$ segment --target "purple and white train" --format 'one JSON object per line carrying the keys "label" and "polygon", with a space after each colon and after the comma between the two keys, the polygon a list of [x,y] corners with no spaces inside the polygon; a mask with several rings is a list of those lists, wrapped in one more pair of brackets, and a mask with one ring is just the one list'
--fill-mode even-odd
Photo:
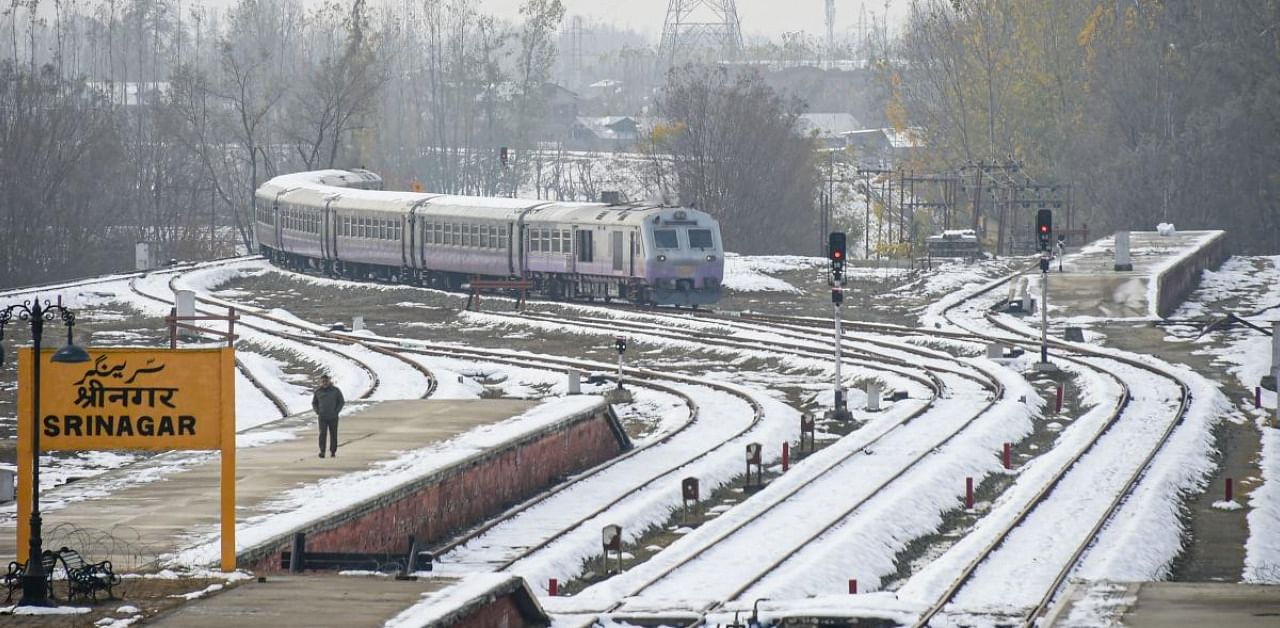
{"label": "purple and white train", "polygon": [[718,303],[723,275],[723,246],[717,221],[696,209],[635,204],[574,203],[384,191],[381,177],[366,170],[325,170],[277,176],[257,189],[256,237],[262,254],[280,265],[335,275],[456,289],[472,278],[522,278],[533,282],[535,292],[554,299],[625,299],[635,304],[697,305]]}

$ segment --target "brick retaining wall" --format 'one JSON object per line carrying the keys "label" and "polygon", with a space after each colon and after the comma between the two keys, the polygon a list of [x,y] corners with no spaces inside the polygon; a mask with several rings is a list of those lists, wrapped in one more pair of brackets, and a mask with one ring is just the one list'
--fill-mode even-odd
{"label": "brick retaining wall", "polygon": [[619,437],[620,427],[607,405],[568,418],[540,432],[527,435],[504,446],[481,453],[409,484],[335,514],[323,521],[290,533],[256,548],[242,552],[239,562],[256,572],[280,571],[280,552],[287,550],[293,532],[306,532],[306,549],[319,552],[403,553],[407,551],[407,538],[412,534],[422,547],[445,538],[451,533],[489,518],[503,510],[552,486],[562,477],[586,469],[622,453],[631,445]]}

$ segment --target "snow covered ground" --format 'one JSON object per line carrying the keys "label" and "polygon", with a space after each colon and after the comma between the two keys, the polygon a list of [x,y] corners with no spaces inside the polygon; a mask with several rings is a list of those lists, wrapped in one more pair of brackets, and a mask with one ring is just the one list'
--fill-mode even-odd
{"label": "snow covered ground", "polygon": [[[1085,408],[1050,439],[1052,446],[1012,473],[1000,466],[1000,444],[1021,441],[1044,429],[1042,393],[1022,376],[1029,361],[978,358],[980,343],[896,338],[888,333],[849,333],[848,348],[907,363],[883,370],[865,356],[845,364],[846,383],[879,380],[909,396],[876,415],[860,413],[858,427],[770,484],[621,574],[588,587],[572,597],[542,598],[547,609],[566,618],[607,611],[713,610],[709,621],[768,596],[772,614],[822,610],[910,621],[942,593],[961,566],[972,562],[1065,463],[1105,435],[1054,488],[1055,497],[1036,510],[981,564],[954,602],[967,619],[1013,615],[1036,602],[1090,519],[1098,516],[1147,453],[1142,446],[1170,427],[1181,381],[1193,392],[1190,411],[1073,574],[1091,582],[1166,578],[1187,537],[1179,505],[1202,487],[1214,464],[1214,424],[1231,411],[1230,401],[1209,378],[1151,356],[1140,359],[1167,376],[1097,358],[1115,377],[1083,365],[1066,367]],[[707,492],[730,484],[742,471],[742,446],[766,442],[766,465],[776,466],[781,441],[795,441],[802,407],[831,403],[829,363],[804,353],[829,349],[829,331],[795,332],[756,323],[703,320],[654,312],[567,306],[561,321],[487,313],[449,314],[447,325],[435,320],[460,306],[458,295],[289,275],[255,260],[185,273],[176,283],[222,305],[239,305],[246,319],[240,360],[295,412],[309,406],[309,368],[333,372],[349,396],[377,400],[421,397],[428,383],[423,374],[404,361],[359,345],[321,348],[279,335],[322,330],[347,315],[337,307],[321,321],[297,314],[303,302],[273,301],[235,287],[248,280],[270,278],[310,292],[383,291],[398,310],[422,312],[424,320],[402,323],[394,340],[382,329],[357,336],[406,348],[470,347],[472,335],[536,344],[542,338],[577,338],[597,371],[611,371],[610,354],[594,350],[625,324],[647,369],[670,375],[671,392],[645,390],[619,413],[649,426],[635,441],[645,450],[440,556],[439,572],[463,578],[457,588],[409,610],[388,625],[407,625],[441,612],[449,600],[503,581],[495,566],[523,577],[541,594],[548,579],[573,580],[600,554],[600,527],[621,523],[627,545],[665,524],[680,504],[679,478],[698,476]],[[984,317],[991,297],[951,309],[1025,260],[943,265],[931,274],[866,270],[868,277],[894,283],[870,300],[910,325],[918,317],[923,327],[1007,336]],[[539,351],[474,347],[471,357],[409,356],[435,376],[441,398],[473,398],[495,394],[537,399],[565,394],[562,366],[537,366],[539,359],[564,358],[563,342]],[[1260,410],[1246,409],[1262,440],[1259,483],[1247,504],[1250,532],[1242,581],[1280,584],[1280,433],[1274,420],[1276,395],[1267,392]],[[1279,258],[1233,258],[1219,271],[1206,273],[1203,286],[1175,319],[1234,311],[1261,325],[1280,320]],[[271,537],[315,514],[305,507],[341,495],[360,495],[468,450],[470,439],[494,436],[475,434],[324,485],[302,486],[280,501],[292,515],[260,518],[246,524],[240,541]],[[42,291],[90,314],[99,308],[118,325],[115,338],[156,341],[142,330],[167,313],[170,294],[169,274]],[[825,272],[824,258],[728,256],[724,286],[738,295],[805,295],[814,285],[796,280]],[[1270,365],[1270,346],[1260,335],[1237,328],[1205,334],[1201,349],[1250,392]],[[999,497],[970,513],[977,520],[963,535],[900,573],[911,545],[936,533],[960,510],[964,477],[1008,480]],[[277,409],[240,374],[237,383],[238,424],[247,447],[284,436],[269,429]],[[49,458],[45,486],[131,464],[133,454],[99,453],[87,457]],[[200,458],[173,455],[127,483],[154,481]],[[216,537],[203,537],[174,562],[199,565],[216,555]],[[69,485],[51,493],[49,508],[112,488]],[[1107,426],[1122,380],[1135,391],[1123,421]],[[932,372],[944,383],[939,398],[905,372],[909,367]],[[1002,384],[1006,394],[995,401],[972,378],[980,375]],[[743,347],[699,342],[698,334],[732,334]],[[484,354],[529,360],[524,367],[484,359]],[[861,582],[861,595],[847,596],[848,580]],[[787,561],[765,574],[757,568],[784,557]],[[866,396],[854,389],[850,405],[860,408]],[[763,408],[758,423],[748,399]],[[546,543],[531,555],[517,550]],[[1096,348],[1106,337],[1089,334]]]}

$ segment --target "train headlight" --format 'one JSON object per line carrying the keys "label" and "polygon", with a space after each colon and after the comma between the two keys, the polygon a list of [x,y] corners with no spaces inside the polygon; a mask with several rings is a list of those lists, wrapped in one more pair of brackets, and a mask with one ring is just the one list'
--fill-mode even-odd
{"label": "train headlight", "polygon": [[714,255],[707,255],[706,257],[706,261],[710,262],[714,262],[716,260],[716,256]]}
{"label": "train headlight", "polygon": [[657,261],[661,262],[665,262],[668,258],[664,255],[658,255],[657,257]]}

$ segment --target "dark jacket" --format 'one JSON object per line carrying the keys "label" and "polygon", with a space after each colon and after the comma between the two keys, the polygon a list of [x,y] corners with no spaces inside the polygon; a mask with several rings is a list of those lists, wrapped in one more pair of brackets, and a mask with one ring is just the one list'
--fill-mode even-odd
{"label": "dark jacket", "polygon": [[320,419],[337,419],[345,401],[341,391],[336,386],[328,385],[330,386],[317,388],[313,394],[312,407]]}

